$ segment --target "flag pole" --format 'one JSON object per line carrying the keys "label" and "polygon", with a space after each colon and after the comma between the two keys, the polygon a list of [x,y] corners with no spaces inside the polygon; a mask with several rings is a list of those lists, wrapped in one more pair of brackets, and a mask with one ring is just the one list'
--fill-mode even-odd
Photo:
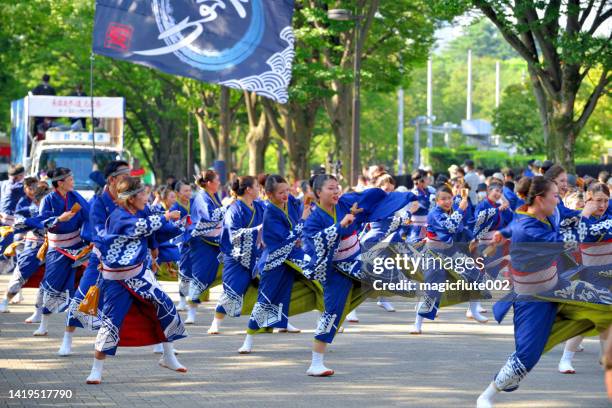
{"label": "flag pole", "polygon": [[93,148],[92,153],[92,161],[93,165],[96,165],[96,161],[95,152],[96,148],[95,143],[95,134],[94,111],[94,74],[93,76],[94,68],[94,55],[93,50],[90,56],[90,93],[91,115],[91,123],[92,145]]}

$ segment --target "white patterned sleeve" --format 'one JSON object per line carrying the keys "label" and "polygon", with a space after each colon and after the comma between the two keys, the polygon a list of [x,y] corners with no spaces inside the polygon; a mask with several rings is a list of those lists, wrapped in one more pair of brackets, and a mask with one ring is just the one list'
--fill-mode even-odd
{"label": "white patterned sleeve", "polygon": [[133,238],[145,237],[149,236],[160,229],[167,221],[163,215],[154,214],[149,216],[140,218],[136,218],[136,221],[126,229],[123,235]]}

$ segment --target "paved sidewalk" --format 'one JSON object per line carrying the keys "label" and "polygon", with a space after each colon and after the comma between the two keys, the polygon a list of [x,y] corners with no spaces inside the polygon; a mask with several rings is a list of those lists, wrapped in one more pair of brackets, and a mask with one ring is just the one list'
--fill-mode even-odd
{"label": "paved sidewalk", "polygon": [[[424,335],[410,336],[408,332],[413,316],[414,303],[398,298],[393,299],[397,313],[387,313],[370,301],[359,308],[360,323],[347,326],[345,332],[337,337],[326,359],[326,364],[337,371],[332,378],[312,378],[305,375],[310,359],[310,349],[316,318],[315,312],[295,317],[291,322],[304,331],[300,334],[273,334],[257,336],[253,355],[239,355],[236,351],[242,343],[247,317],[226,320],[223,335],[211,336],[205,334],[213,314],[214,301],[200,306],[197,325],[188,327],[189,338],[176,343],[180,352],[179,359],[190,371],[183,375],[159,368],[151,347],[137,348],[120,348],[117,356],[106,360],[102,386],[89,386],[84,383],[91,366],[94,334],[79,329],[75,335],[72,356],[65,358],[56,356],[63,332],[64,315],[53,315],[48,337],[34,339],[31,335],[36,326],[23,324],[23,320],[31,314],[35,291],[26,288],[24,303],[11,306],[11,314],[0,314],[0,406],[15,407],[99,407],[187,408],[202,406],[229,407],[453,407],[473,407],[477,397],[513,350],[512,325],[480,324],[465,320],[463,306],[441,310],[439,321],[424,324]],[[517,392],[500,395],[498,408],[525,408],[610,407],[605,395],[602,371],[598,363],[599,342],[592,338],[585,341],[585,351],[577,354],[575,361],[576,375],[557,374],[556,367],[562,351],[560,347],[545,355]],[[9,399],[9,391],[21,390],[70,389],[74,395],[69,399]],[[164,288],[177,300],[177,284],[163,281]],[[1,275],[0,292],[5,290],[9,276]],[[219,295],[216,289],[212,295],[213,301]]]}

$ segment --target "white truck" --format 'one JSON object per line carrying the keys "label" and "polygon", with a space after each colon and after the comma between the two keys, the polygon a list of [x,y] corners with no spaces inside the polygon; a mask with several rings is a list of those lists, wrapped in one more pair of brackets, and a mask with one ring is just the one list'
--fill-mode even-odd
{"label": "white truck", "polygon": [[[123,147],[124,98],[117,97],[34,96],[31,95],[11,103],[11,162],[15,164],[21,163],[25,168],[28,175],[39,175],[43,172],[58,167],[66,167],[72,170],[75,180],[75,189],[88,199],[94,194],[97,185],[89,177],[94,168],[94,156],[96,167],[101,171],[110,160],[126,159],[127,155]],[[51,127],[42,133],[35,129],[35,123],[45,120],[54,122],[61,118],[84,118],[90,123],[92,100],[94,115],[98,123],[95,132],[95,144],[91,132],[76,128],[72,129],[69,124]]]}

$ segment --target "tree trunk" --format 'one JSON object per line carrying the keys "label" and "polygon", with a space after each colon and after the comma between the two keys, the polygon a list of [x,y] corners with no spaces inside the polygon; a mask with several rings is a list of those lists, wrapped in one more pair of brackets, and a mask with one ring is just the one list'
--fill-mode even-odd
{"label": "tree trunk", "polygon": [[289,163],[289,171],[290,177],[294,180],[301,180],[308,179],[310,174],[309,167],[309,160],[310,144],[314,128],[318,103],[314,102],[308,105],[291,102],[281,109],[282,117],[283,115],[285,132],[287,136],[283,141],[288,153]]}
{"label": "tree trunk", "polygon": [[230,89],[226,87],[222,86],[220,90],[220,97],[219,101],[220,105],[219,110],[219,143],[218,160],[223,160],[226,164],[226,168],[229,172],[232,168],[230,151],[231,139],[231,116],[232,116],[230,104]]}
{"label": "tree trunk", "polygon": [[270,127],[268,119],[266,117],[265,113],[260,113],[260,119],[257,126],[250,128],[249,132],[246,137],[247,145],[248,143],[249,159],[249,175],[256,175],[264,172],[265,166],[265,154],[269,143],[270,135]]}
{"label": "tree trunk", "polygon": [[208,169],[207,168],[212,165],[214,158],[214,150],[207,133],[206,125],[203,119],[200,115],[196,114],[194,115],[197,121],[198,137],[200,156],[200,170]]}
{"label": "tree trunk", "polygon": [[573,120],[573,106],[569,108],[566,104],[553,101],[551,107],[549,114],[548,127],[548,132],[547,155],[549,159],[556,163],[560,164],[570,173],[575,173],[574,152],[574,147],[578,133]]}
{"label": "tree trunk", "polygon": [[271,125],[262,107],[258,118],[257,114],[258,97],[255,93],[244,91],[244,97],[248,120],[249,130],[246,136],[246,140],[249,154],[249,174],[256,175],[264,172],[265,162],[265,155],[269,142]]}
{"label": "tree trunk", "polygon": [[277,154],[278,164],[277,166],[278,170],[278,174],[284,177],[286,172],[285,167],[285,158],[283,150],[283,144],[281,140],[278,139],[276,140],[277,144]]}
{"label": "tree trunk", "polygon": [[318,99],[306,103],[302,102],[295,102],[291,101],[285,105],[276,104],[264,99],[263,102],[266,114],[276,132],[282,140],[284,146],[287,151],[289,166],[289,176],[294,180],[303,180],[308,179],[310,175],[309,166],[310,145],[316,120],[316,116],[321,103]]}
{"label": "tree trunk", "polygon": [[331,122],[331,126],[335,137],[336,156],[342,161],[342,174],[347,181],[350,173],[351,158],[352,114],[352,84],[347,84],[336,81],[332,87],[337,94],[325,101],[325,109]]}

